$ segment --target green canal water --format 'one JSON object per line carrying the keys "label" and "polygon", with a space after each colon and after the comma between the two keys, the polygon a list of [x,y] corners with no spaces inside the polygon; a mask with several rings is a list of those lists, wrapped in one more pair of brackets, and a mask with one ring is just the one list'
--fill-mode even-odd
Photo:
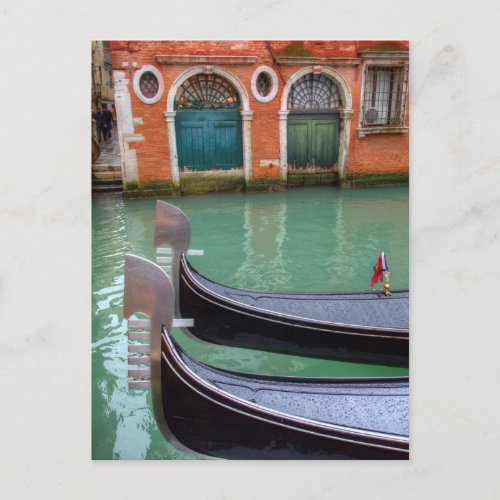
{"label": "green canal water", "polygon": [[[239,287],[277,291],[344,291],[369,290],[373,266],[381,251],[385,251],[390,269],[392,288],[408,288],[409,271],[408,252],[408,187],[384,187],[353,190],[341,190],[330,188],[313,188],[295,189],[285,193],[229,194],[194,196],[165,200],[180,207],[189,217],[192,227],[192,248],[205,249],[204,257],[191,257],[190,261],[201,273],[216,281]],[[190,459],[167,443],[155,425],[149,391],[127,391],[127,328],[122,316],[124,277],[124,253],[132,253],[155,261],[153,238],[156,200],[124,200],[120,194],[94,196],[92,215],[92,453],[93,459]],[[330,361],[212,345],[208,348],[184,336],[181,331],[174,331],[174,336],[192,356],[212,365],[242,371],[289,375],[324,376],[377,376],[408,375],[408,369]]]}

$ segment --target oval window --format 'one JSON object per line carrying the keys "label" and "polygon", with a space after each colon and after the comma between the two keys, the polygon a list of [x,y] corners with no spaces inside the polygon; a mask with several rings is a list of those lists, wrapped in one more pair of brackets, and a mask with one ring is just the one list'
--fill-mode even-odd
{"label": "oval window", "polygon": [[254,97],[260,102],[265,103],[270,102],[276,96],[278,89],[278,81],[276,73],[270,66],[259,66],[254,72],[252,77],[251,86]]}
{"label": "oval window", "polygon": [[158,92],[159,88],[159,83],[157,77],[151,72],[144,72],[140,78],[139,86],[140,90],[144,97],[150,99],[156,96]]}
{"label": "oval window", "polygon": [[256,85],[258,93],[263,97],[265,97],[269,95],[272,89],[272,79],[268,72],[260,72],[257,78]]}
{"label": "oval window", "polygon": [[161,99],[164,89],[164,84],[162,74],[157,68],[152,65],[146,65],[134,73],[133,84],[134,91],[139,100],[147,104],[155,104]]}

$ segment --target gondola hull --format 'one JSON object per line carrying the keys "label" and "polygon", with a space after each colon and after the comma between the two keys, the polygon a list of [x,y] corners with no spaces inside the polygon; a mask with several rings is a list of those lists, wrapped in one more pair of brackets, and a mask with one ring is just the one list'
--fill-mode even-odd
{"label": "gondola hull", "polygon": [[[162,394],[165,419],[173,435],[187,448],[207,456],[229,459],[409,459],[407,432],[408,379],[362,380],[316,379],[280,377],[239,374],[209,367],[190,358],[165,337],[162,349]],[[327,420],[332,419],[329,409],[333,408],[339,414],[343,425],[333,425]],[[303,408],[308,405],[315,409],[315,420],[309,418]],[[392,421],[383,423],[384,432],[380,432],[381,423],[391,408]],[[358,418],[364,429],[350,427],[345,423],[354,422]],[[388,434],[386,427],[395,431]]]}
{"label": "gondola hull", "polygon": [[[196,318],[195,326],[189,329],[192,335],[205,341],[218,344],[284,353],[365,363],[375,363],[408,367],[409,337],[407,325],[408,307],[408,291],[396,292],[390,297],[383,297],[374,293],[325,295],[317,294],[265,294],[264,299],[267,309],[258,306],[263,294],[230,288],[211,282],[194,271],[183,256],[181,261],[179,292],[179,303],[182,316]],[[383,307],[387,310],[386,314],[398,327],[360,325],[308,318],[299,316],[301,307],[317,308],[312,314],[321,315],[322,300],[325,307],[331,307],[335,300],[342,305],[344,315],[349,314],[349,307],[355,306],[361,315],[373,317],[381,323],[386,318],[376,318],[378,309]],[[299,314],[293,315],[295,303]]]}

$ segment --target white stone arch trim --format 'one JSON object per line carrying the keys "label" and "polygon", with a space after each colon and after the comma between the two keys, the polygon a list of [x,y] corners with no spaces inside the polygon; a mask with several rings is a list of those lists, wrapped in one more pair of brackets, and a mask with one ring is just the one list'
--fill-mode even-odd
{"label": "white stone arch trim", "polygon": [[185,80],[195,75],[202,73],[215,73],[227,79],[236,89],[240,96],[242,107],[240,111],[242,119],[243,164],[246,181],[251,180],[252,176],[252,160],[251,149],[252,151],[251,123],[253,116],[253,112],[250,108],[250,103],[247,91],[239,78],[223,68],[216,66],[199,65],[186,70],[177,77],[170,88],[167,98],[167,108],[164,114],[167,125],[167,133],[169,144],[172,179],[175,184],[178,184],[180,180],[177,149],[175,123],[175,118],[176,112],[174,108],[175,101],[175,97],[179,88]]}
{"label": "white stone arch trim", "polygon": [[[340,95],[342,103],[342,107],[345,109],[352,109],[352,94],[349,86],[344,77],[335,70],[331,68],[322,66],[321,69],[321,73],[328,75],[337,85]],[[292,85],[305,75],[317,72],[315,67],[310,66],[302,69],[293,74],[289,79],[283,90],[281,101],[281,110],[287,110],[287,104],[288,98]]]}
{"label": "white stone arch trim", "polygon": [[[276,97],[278,90],[279,86],[277,74],[271,67],[263,65],[258,67],[253,73],[251,81],[251,86],[252,92],[254,96],[258,101],[263,103],[267,103],[271,101]],[[266,72],[271,78],[272,82],[272,88],[270,92],[267,96],[263,96],[258,92],[257,85],[257,79],[260,73]]]}
{"label": "white stone arch trim", "polygon": [[353,114],[352,103],[352,94],[349,86],[345,78],[332,68],[326,67],[316,67],[310,66],[301,69],[292,75],[285,86],[282,94],[281,103],[281,108],[279,112],[280,164],[280,172],[282,179],[286,180],[288,171],[287,146],[287,124],[289,111],[287,108],[288,97],[293,84],[304,75],[311,73],[322,73],[328,75],[337,85],[340,95],[342,103],[342,108],[338,110],[340,113],[340,128],[339,149],[338,174],[341,179],[347,174],[348,162],[348,155],[350,139],[351,115]]}
{"label": "white stone arch trim", "polygon": [[239,78],[228,71],[217,66],[210,66],[198,65],[200,66],[193,67],[185,71],[178,76],[173,83],[169,91],[167,99],[167,112],[171,112],[174,111],[175,97],[179,88],[185,80],[195,75],[202,73],[215,73],[227,79],[237,90],[241,99],[242,105],[241,111],[250,111],[250,107],[249,98],[246,90]]}
{"label": "white stone arch trim", "polygon": [[[164,90],[164,82],[163,77],[160,71],[155,66],[151,65],[145,65],[135,72],[133,80],[133,85],[134,91],[137,97],[143,102],[147,104],[153,104],[157,102],[162,98]],[[142,75],[149,72],[152,73],[157,78],[159,86],[157,94],[153,97],[149,98],[143,95],[140,88],[140,79]]]}

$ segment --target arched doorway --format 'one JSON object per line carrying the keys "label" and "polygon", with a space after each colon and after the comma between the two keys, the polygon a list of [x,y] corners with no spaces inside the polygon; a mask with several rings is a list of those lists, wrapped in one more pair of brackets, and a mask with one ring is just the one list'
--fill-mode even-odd
{"label": "arched doorway", "polygon": [[298,79],[292,86],[288,96],[287,107],[289,111],[288,119],[287,146],[288,166],[298,168],[332,168],[338,160],[339,152],[339,114],[338,110],[341,104],[340,94],[336,85],[331,78],[324,74],[309,73]]}
{"label": "arched doorway", "polygon": [[289,168],[309,168],[330,169],[337,164],[340,177],[344,175],[347,167],[347,155],[349,142],[350,122],[352,102],[351,93],[346,81],[334,69],[323,67],[306,67],[293,75],[287,83],[283,92],[279,115],[280,121],[280,137],[281,175],[283,179],[287,178]]}
{"label": "arched doorway", "polygon": [[251,135],[251,124],[253,113],[250,109],[248,95],[245,88],[239,79],[235,75],[221,67],[209,65],[198,65],[186,70],[176,78],[169,90],[167,98],[167,108],[164,114],[167,125],[167,131],[170,153],[170,162],[173,182],[176,184],[180,181],[178,158],[176,132],[176,116],[178,112],[175,109],[175,100],[180,88],[185,81],[191,77],[198,74],[213,74],[218,75],[229,81],[236,90],[241,101],[241,107],[240,116],[242,123],[242,134],[243,164],[246,180],[250,179],[252,174]]}
{"label": "arched doorway", "polygon": [[241,102],[238,92],[232,84],[221,75],[201,73],[192,76],[184,81],[177,90],[174,103],[174,108],[177,112],[176,117],[176,136],[179,168],[194,171],[217,169],[229,169],[243,166],[242,137],[242,123],[240,114]]}

